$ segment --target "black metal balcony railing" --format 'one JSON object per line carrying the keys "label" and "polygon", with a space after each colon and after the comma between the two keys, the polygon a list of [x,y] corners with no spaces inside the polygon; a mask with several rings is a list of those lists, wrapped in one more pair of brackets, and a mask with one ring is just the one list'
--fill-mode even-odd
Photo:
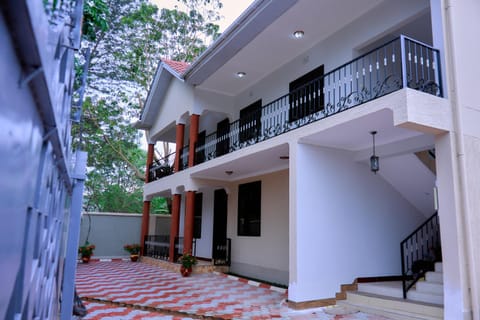
{"label": "black metal balcony railing", "polygon": [[163,158],[158,160],[154,160],[149,169],[149,181],[153,181],[164,177],[172,174],[174,170],[173,169],[173,164],[175,157],[175,153],[172,153]]}
{"label": "black metal balcony railing", "polygon": [[231,240],[232,239],[229,238],[225,239],[225,240],[215,244],[213,249],[212,256],[213,264],[216,265],[221,265],[230,266],[231,264]]}
{"label": "black metal balcony railing", "polygon": [[152,257],[157,259],[168,260],[169,255],[170,239],[169,235],[146,235],[144,241],[144,256]]}
{"label": "black metal balcony railing", "polygon": [[[407,87],[441,97],[442,93],[439,50],[404,36],[401,36],[335,69],[291,92],[273,101],[259,109],[229,124],[229,129],[221,132],[214,132],[206,136],[204,144],[196,146],[195,151],[196,158],[206,161],[257,143],[325,118],[386,95],[397,90]],[[187,163],[188,147],[182,154],[182,163]]]}
{"label": "black metal balcony railing", "polygon": [[[144,256],[148,256],[154,258],[164,260],[169,260],[170,236],[166,235],[146,235],[144,241]],[[183,252],[183,237],[176,237],[175,240],[174,261],[176,262],[178,258]],[[193,239],[192,247],[193,251],[191,255],[196,256],[196,238]]]}
{"label": "black metal balcony railing", "polygon": [[435,213],[424,223],[420,226],[400,243],[401,253],[403,284],[403,297],[407,299],[407,292],[417,281],[424,276],[425,272],[434,270],[434,262],[441,261],[440,227],[439,222],[438,213]]}
{"label": "black metal balcony railing", "polygon": [[[174,160],[176,155],[175,151],[163,158],[156,160],[154,160],[149,169],[149,181],[153,181],[157,180],[174,173]],[[188,168],[188,161],[189,147],[187,144],[182,150],[180,156],[180,170],[184,170],[184,169]]]}

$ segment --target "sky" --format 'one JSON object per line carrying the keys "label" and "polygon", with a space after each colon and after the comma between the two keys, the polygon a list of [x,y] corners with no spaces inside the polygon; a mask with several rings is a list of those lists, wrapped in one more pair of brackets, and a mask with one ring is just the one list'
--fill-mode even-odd
{"label": "sky", "polygon": [[[221,0],[223,7],[220,12],[220,13],[224,18],[217,23],[220,27],[220,32],[223,32],[254,0]],[[159,8],[164,8],[173,9],[175,5],[179,4],[177,0],[150,0],[151,2],[156,4]],[[181,9],[181,6],[178,7]]]}

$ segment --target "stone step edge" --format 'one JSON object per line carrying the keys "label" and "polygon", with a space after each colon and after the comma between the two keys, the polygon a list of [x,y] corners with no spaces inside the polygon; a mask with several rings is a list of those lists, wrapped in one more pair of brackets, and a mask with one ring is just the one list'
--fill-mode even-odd
{"label": "stone step edge", "polygon": [[[424,302],[381,296],[374,294],[359,292],[348,292],[348,295],[358,296],[362,299],[373,300],[382,300],[390,302],[395,305],[388,308],[377,304],[377,303],[370,304],[360,301],[352,301],[348,299],[340,302],[337,304],[343,305],[343,304],[352,306],[366,312],[377,313],[372,311],[377,311],[381,312],[381,315],[388,316],[397,315],[401,317],[393,319],[443,319],[443,307],[439,305]],[[441,311],[442,315],[436,316],[428,315],[428,312],[423,313],[408,311],[404,311],[405,309],[403,305],[407,306],[413,304],[432,312],[437,311],[437,312]]]}
{"label": "stone step edge", "polygon": [[288,293],[288,289],[279,287],[264,283],[251,280],[223,273],[216,271],[213,272],[213,273],[233,280],[238,281],[249,284],[250,285],[267,289],[278,292],[283,294],[287,294]]}
{"label": "stone step edge", "polygon": [[350,302],[347,300],[343,300],[336,303],[341,306],[345,306],[356,309],[363,312],[368,313],[389,317],[393,320],[399,320],[397,319],[406,320],[443,320],[443,317],[428,316],[424,314],[420,314],[396,309],[392,309],[382,308],[365,304],[359,304]]}
{"label": "stone step edge", "polygon": [[[391,297],[368,293],[362,292],[348,292],[348,295],[352,295],[352,299],[365,299],[370,300],[375,304],[370,305],[366,305],[373,308],[382,308],[378,305],[376,303],[383,301],[387,301],[393,304],[395,306],[391,306],[389,310],[402,311],[406,306],[411,305],[415,305],[421,308],[429,309],[432,311],[436,310],[438,311],[444,309],[442,305],[426,302],[400,298]],[[347,298],[346,303],[356,304],[355,300],[353,302]],[[421,314],[417,312],[413,312],[413,314]],[[360,304],[364,304],[363,302],[359,302]]]}

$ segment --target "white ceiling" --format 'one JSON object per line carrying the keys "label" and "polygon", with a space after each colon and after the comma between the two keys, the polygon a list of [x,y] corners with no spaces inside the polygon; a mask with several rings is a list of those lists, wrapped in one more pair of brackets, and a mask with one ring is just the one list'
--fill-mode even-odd
{"label": "white ceiling", "polygon": [[[376,6],[384,0],[300,0],[271,24],[235,55],[199,85],[199,88],[222,93],[234,96],[243,91],[249,86],[308,49],[361,16],[373,7]],[[297,30],[302,30],[306,33],[303,39],[297,40],[293,38],[292,33]],[[240,71],[246,72],[249,81],[240,81],[234,75]]]}

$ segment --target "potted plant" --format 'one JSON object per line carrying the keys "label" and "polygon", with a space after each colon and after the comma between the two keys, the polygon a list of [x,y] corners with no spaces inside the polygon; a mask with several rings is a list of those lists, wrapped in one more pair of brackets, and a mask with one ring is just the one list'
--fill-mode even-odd
{"label": "potted plant", "polygon": [[180,256],[178,260],[181,265],[180,271],[181,271],[182,276],[189,276],[192,271],[192,267],[197,264],[197,262],[196,258],[189,253],[185,253],[181,256]]}
{"label": "potted plant", "polygon": [[140,244],[127,244],[123,246],[124,250],[130,253],[130,258],[132,262],[138,261],[140,249],[141,248]]}
{"label": "potted plant", "polygon": [[85,244],[79,247],[78,252],[81,256],[82,261],[83,263],[87,263],[89,262],[91,257],[93,254],[93,250],[95,249],[95,245],[91,244],[87,241],[86,240]]}

